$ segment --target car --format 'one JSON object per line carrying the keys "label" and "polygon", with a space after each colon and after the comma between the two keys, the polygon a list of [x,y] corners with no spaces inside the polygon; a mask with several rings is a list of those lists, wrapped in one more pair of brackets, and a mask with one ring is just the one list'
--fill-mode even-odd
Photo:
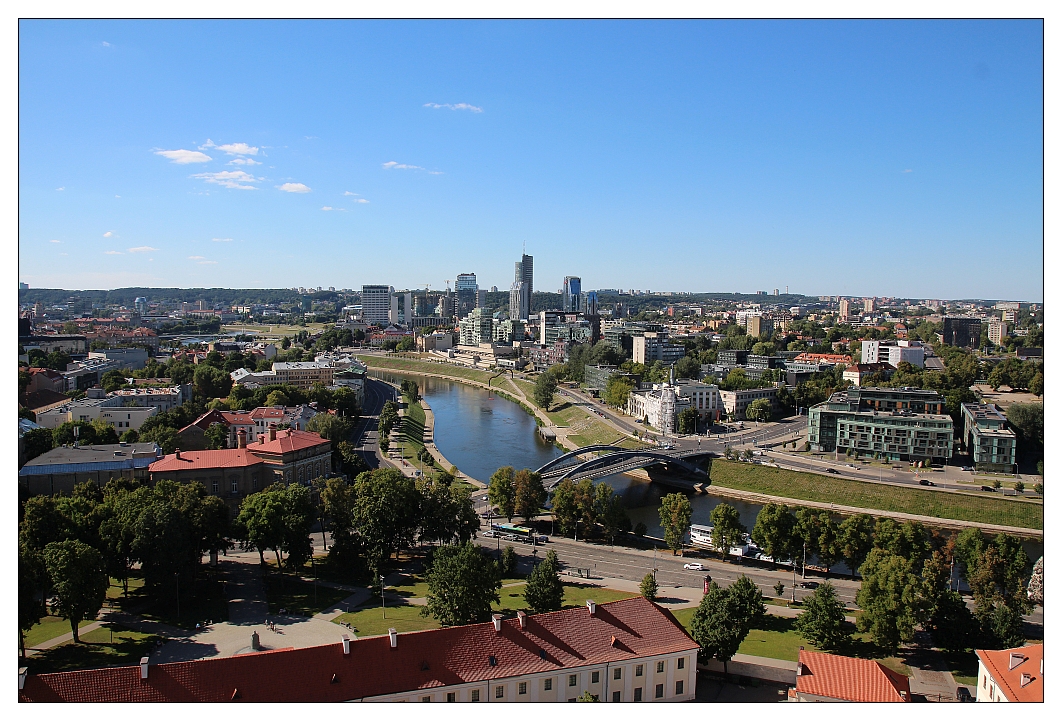
{"label": "car", "polygon": [[810,581],[805,581],[798,584],[800,588],[813,590],[819,587],[820,584],[818,582]]}
{"label": "car", "polygon": [[968,688],[964,686],[958,686],[956,693],[956,697],[957,701],[962,702],[973,702],[974,700]]}
{"label": "car", "polygon": [[981,491],[995,492],[994,488],[990,486],[982,485],[980,488]]}
{"label": "car", "polygon": [[482,537],[489,538],[494,538],[499,537],[499,533],[493,530],[488,530],[481,533]]}
{"label": "car", "polygon": [[919,485],[926,486],[933,486],[936,485],[932,482],[926,479],[919,479]]}
{"label": "car", "polygon": [[969,466],[964,466],[960,468],[963,471],[973,471],[973,467]]}
{"label": "car", "polygon": [[685,563],[683,567],[686,570],[701,571],[705,569],[702,563],[693,562],[691,563]]}
{"label": "car", "polygon": [[827,467],[826,472],[832,474],[836,474],[840,473],[836,469],[832,468],[828,468]]}
{"label": "car", "polygon": [[549,542],[549,537],[545,535],[539,535],[535,536],[535,540],[536,544],[543,544]]}
{"label": "car", "polygon": [[520,540],[520,538],[514,534],[506,534],[502,536],[502,540],[504,540],[512,542],[516,542]]}

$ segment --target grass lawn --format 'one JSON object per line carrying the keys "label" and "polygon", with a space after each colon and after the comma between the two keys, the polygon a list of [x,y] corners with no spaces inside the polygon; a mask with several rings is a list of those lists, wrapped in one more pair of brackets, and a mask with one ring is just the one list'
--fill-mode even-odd
{"label": "grass lawn", "polygon": [[935,517],[1012,526],[1043,530],[1044,509],[1042,503],[1013,499],[993,498],[957,493],[951,493],[893,486],[860,481],[832,478],[822,475],[715,459],[711,472],[712,484],[728,488],[796,499],[838,504],[883,511],[902,512]]}
{"label": "grass lawn", "polygon": [[[593,599],[596,603],[600,604],[632,597],[638,594],[609,589],[583,584],[565,583],[563,608],[574,608],[584,606],[588,599]],[[502,588],[499,592],[500,603],[494,604],[494,608],[499,611],[514,612],[520,610],[526,610],[524,599],[525,583]]]}
{"label": "grass lawn", "polygon": [[359,355],[358,359],[370,368],[395,370],[414,374],[421,373],[434,374],[477,381],[485,383],[495,374],[488,371],[469,368],[449,364],[403,358]]}
{"label": "grass lawn", "polygon": [[951,653],[941,652],[941,656],[947,668],[952,674],[956,682],[962,685],[976,686],[978,682],[978,662],[976,654],[972,652],[962,653]]}
{"label": "grass lawn", "polygon": [[315,584],[288,576],[281,577],[281,574],[269,574],[263,577],[270,614],[277,614],[281,608],[287,609],[289,613],[311,616],[328,608],[352,594],[348,591],[341,590],[319,584]]}
{"label": "grass lawn", "polygon": [[441,626],[433,617],[420,615],[422,606],[407,605],[391,606],[386,607],[386,618],[383,617],[384,611],[379,605],[354,612],[343,614],[332,621],[337,624],[350,623],[359,637],[382,635],[388,633],[388,629],[394,627],[399,633],[437,628]]}
{"label": "grass lawn", "polygon": [[300,331],[306,331],[312,334],[329,328],[333,324],[317,323],[309,323],[304,326],[296,325],[278,325],[238,323],[223,325],[221,329],[221,333],[234,332],[253,332],[280,337],[285,335],[293,336]]}
{"label": "grass lawn", "polygon": [[211,620],[215,622],[228,620],[228,601],[221,583],[208,577],[198,578],[192,585],[181,582],[180,615],[177,614],[176,587],[170,583],[157,590],[154,595],[148,593],[141,579],[130,578],[130,592],[127,598],[123,596],[121,586],[113,578],[108,594],[111,604],[129,612],[163,623],[183,628],[194,628],[196,623]]}
{"label": "grass lawn", "polygon": [[[59,616],[45,616],[40,622],[32,627],[25,635],[25,648],[31,648],[67,633],[71,632],[70,622],[66,619]],[[94,622],[93,620],[84,620],[79,624],[79,628]]]}
{"label": "grass lawn", "polygon": [[[124,588],[121,581],[112,577],[106,593],[106,599],[118,599],[123,597],[124,593]],[[137,592],[143,587],[144,583],[143,578],[137,577],[130,577],[127,582],[130,595]]]}
{"label": "grass lawn", "polygon": [[116,624],[108,624],[103,627],[82,635],[80,643],[66,643],[41,652],[23,661],[19,659],[19,665],[25,665],[35,674],[110,666],[138,664],[141,657],[149,654],[158,637],[130,630]]}

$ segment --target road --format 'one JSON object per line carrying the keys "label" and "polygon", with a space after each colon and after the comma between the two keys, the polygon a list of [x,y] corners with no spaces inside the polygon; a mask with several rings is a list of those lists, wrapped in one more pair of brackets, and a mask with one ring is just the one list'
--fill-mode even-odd
{"label": "road", "polygon": [[358,422],[355,427],[353,442],[355,449],[364,459],[370,468],[378,468],[382,464],[378,451],[378,418],[385,402],[389,400],[396,400],[397,392],[392,386],[366,377],[365,396],[365,402]]}

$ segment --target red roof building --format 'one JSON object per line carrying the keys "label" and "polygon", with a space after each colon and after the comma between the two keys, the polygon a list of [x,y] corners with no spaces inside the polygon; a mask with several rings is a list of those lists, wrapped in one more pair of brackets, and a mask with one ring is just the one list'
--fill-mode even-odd
{"label": "red roof building", "polygon": [[909,702],[911,697],[908,677],[889,669],[876,661],[808,651],[801,649],[799,653],[796,688],[792,693],[797,701],[819,701],[882,702]]}
{"label": "red roof building", "polygon": [[1016,648],[1000,650],[977,650],[979,665],[978,683],[976,693],[976,702],[1044,702],[1043,664],[1044,648],[1043,644],[1034,644]]}
{"label": "red roof building", "polygon": [[316,433],[291,429],[277,431],[275,427],[271,425],[268,430],[268,435],[258,435],[258,441],[247,445],[248,450],[265,460],[278,476],[282,477],[285,483],[304,482],[327,475],[331,472],[331,442]]}
{"label": "red roof building", "polygon": [[151,464],[148,469],[152,483],[162,480],[170,480],[182,483],[202,482],[208,493],[221,497],[233,508],[237,508],[244,497],[265,488],[276,480],[270,465],[266,461],[243,448],[238,449],[181,451],[167,455]]}
{"label": "red roof building", "polygon": [[137,666],[33,675],[19,674],[19,700],[43,702],[306,702],[371,700],[384,701],[571,701],[588,691],[602,701],[686,701],[695,698],[697,645],[670,613],[640,596],[597,606],[589,601],[585,607],[504,620],[497,614],[492,622],[409,633],[381,636],[301,649],[286,649],[185,662]]}

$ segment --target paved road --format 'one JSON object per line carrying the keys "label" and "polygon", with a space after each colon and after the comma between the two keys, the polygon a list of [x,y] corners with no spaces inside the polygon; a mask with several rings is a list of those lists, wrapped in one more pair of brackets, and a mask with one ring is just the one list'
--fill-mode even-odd
{"label": "paved road", "polygon": [[395,399],[397,393],[390,385],[366,377],[365,396],[365,401],[361,416],[355,427],[353,443],[357,452],[362,456],[371,469],[381,467],[381,459],[378,453],[378,418],[383,406],[386,401]]}

